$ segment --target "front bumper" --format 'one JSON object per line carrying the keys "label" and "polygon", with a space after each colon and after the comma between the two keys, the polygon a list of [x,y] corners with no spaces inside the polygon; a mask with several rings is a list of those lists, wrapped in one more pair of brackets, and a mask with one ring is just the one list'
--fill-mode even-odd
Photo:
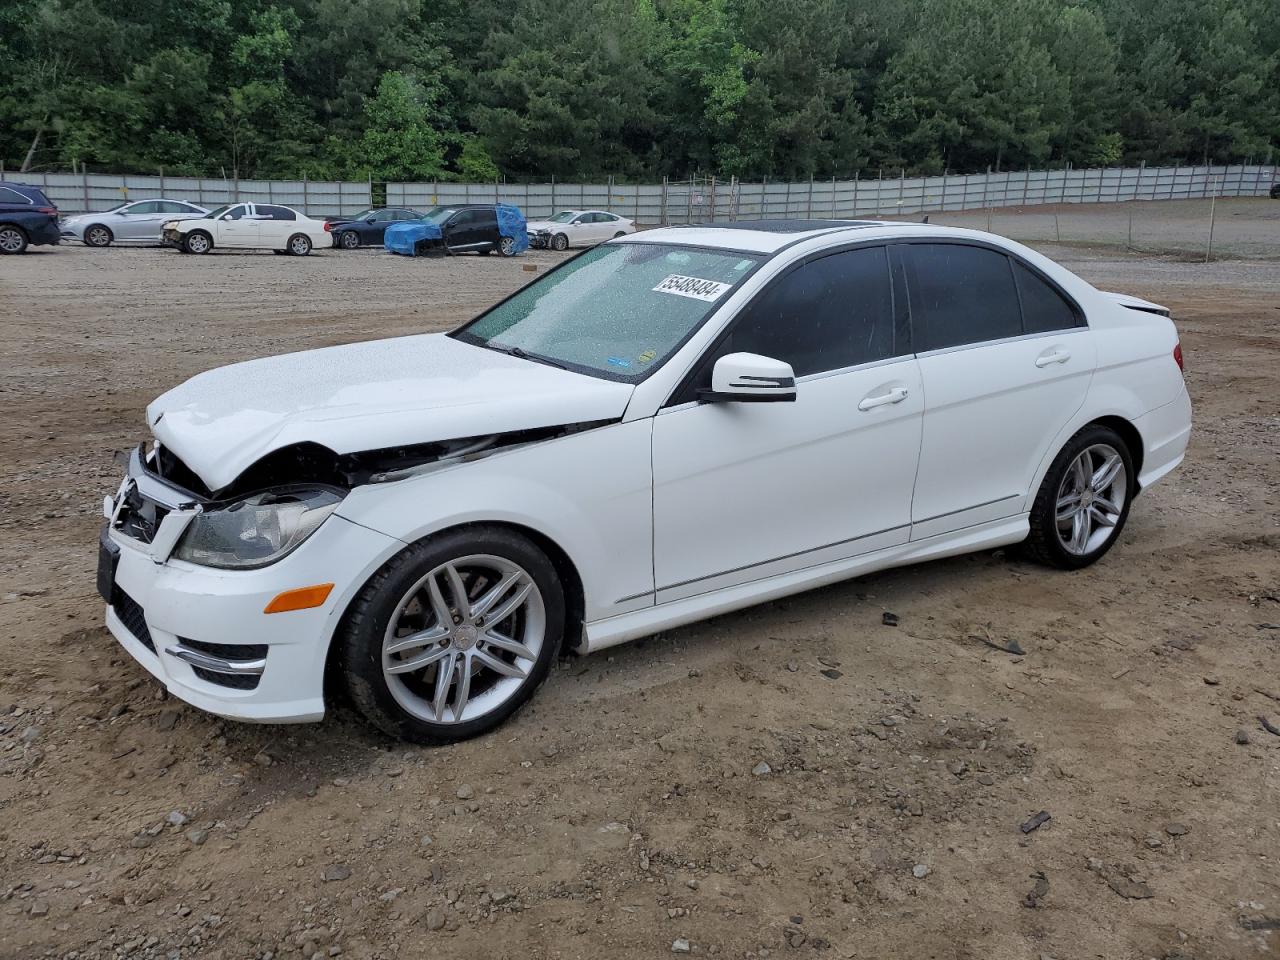
{"label": "front bumper", "polygon": [[183,236],[177,229],[164,229],[161,235],[161,239],[164,244],[177,248],[182,247]]}
{"label": "front bumper", "polygon": [[[219,570],[168,558],[161,529],[150,544],[126,535],[116,518],[103,529],[104,550],[108,570],[99,572],[99,592],[109,598],[105,624],[121,645],[173,695],[206,711],[232,719],[262,722],[302,722],[320,720],[324,714],[323,681],[329,644],[349,601],[378,566],[404,544],[333,514],[304,544],[275,564],[254,570],[237,571]],[[262,612],[273,597],[289,589],[323,583],[336,584],[323,606],[269,615]]]}

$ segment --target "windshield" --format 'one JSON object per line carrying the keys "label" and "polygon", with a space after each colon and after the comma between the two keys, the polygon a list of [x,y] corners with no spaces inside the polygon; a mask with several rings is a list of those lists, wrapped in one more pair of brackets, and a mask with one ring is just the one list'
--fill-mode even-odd
{"label": "windshield", "polygon": [[759,263],[759,257],[728,251],[714,251],[664,244],[630,244],[597,246],[522,289],[457,333],[460,340],[509,352],[514,348],[589,374],[636,383],[662,364]]}
{"label": "windshield", "polygon": [[567,223],[573,220],[576,215],[577,215],[575,211],[565,211],[556,214],[550,218],[549,222],[560,223]]}
{"label": "windshield", "polygon": [[422,218],[426,222],[438,225],[442,224],[455,213],[455,208],[441,207],[435,207],[426,213]]}
{"label": "windshield", "polygon": [[222,205],[204,215],[203,219],[216,219],[231,209],[233,205]]}

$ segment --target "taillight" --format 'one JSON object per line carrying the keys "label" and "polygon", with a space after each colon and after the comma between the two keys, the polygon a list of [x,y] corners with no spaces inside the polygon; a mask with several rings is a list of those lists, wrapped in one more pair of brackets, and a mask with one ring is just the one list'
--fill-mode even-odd
{"label": "taillight", "polygon": [[1180,342],[1177,342],[1173,350],[1173,357],[1180,371],[1184,371],[1184,360]]}
{"label": "taillight", "polygon": [[36,209],[38,212],[55,216],[59,213],[56,207],[40,207]]}
{"label": "taillight", "polygon": [[325,232],[331,232],[332,228],[331,222],[325,221],[323,227]]}

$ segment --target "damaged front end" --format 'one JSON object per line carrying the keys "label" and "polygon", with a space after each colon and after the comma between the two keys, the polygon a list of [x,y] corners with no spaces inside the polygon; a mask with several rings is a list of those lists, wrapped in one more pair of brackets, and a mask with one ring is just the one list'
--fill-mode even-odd
{"label": "damaged front end", "polygon": [[302,443],[278,449],[256,461],[226,486],[213,490],[172,451],[157,443],[148,451],[141,445],[129,454],[128,472],[115,498],[108,497],[103,510],[107,520],[106,538],[143,551],[159,564],[173,558],[209,567],[232,570],[255,569],[277,562],[301,545],[334,512],[352,489],[363,485],[395,482],[487,457],[497,453],[602,426],[601,421],[522,430],[340,455],[316,443]]}

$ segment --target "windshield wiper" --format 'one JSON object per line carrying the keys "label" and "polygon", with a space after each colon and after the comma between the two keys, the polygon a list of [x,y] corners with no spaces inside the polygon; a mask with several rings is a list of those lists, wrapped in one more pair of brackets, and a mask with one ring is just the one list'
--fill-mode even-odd
{"label": "windshield wiper", "polygon": [[486,347],[513,357],[540,363],[564,370],[569,369],[566,365],[544,356],[531,353],[518,346],[505,347],[490,340],[482,345]]}

